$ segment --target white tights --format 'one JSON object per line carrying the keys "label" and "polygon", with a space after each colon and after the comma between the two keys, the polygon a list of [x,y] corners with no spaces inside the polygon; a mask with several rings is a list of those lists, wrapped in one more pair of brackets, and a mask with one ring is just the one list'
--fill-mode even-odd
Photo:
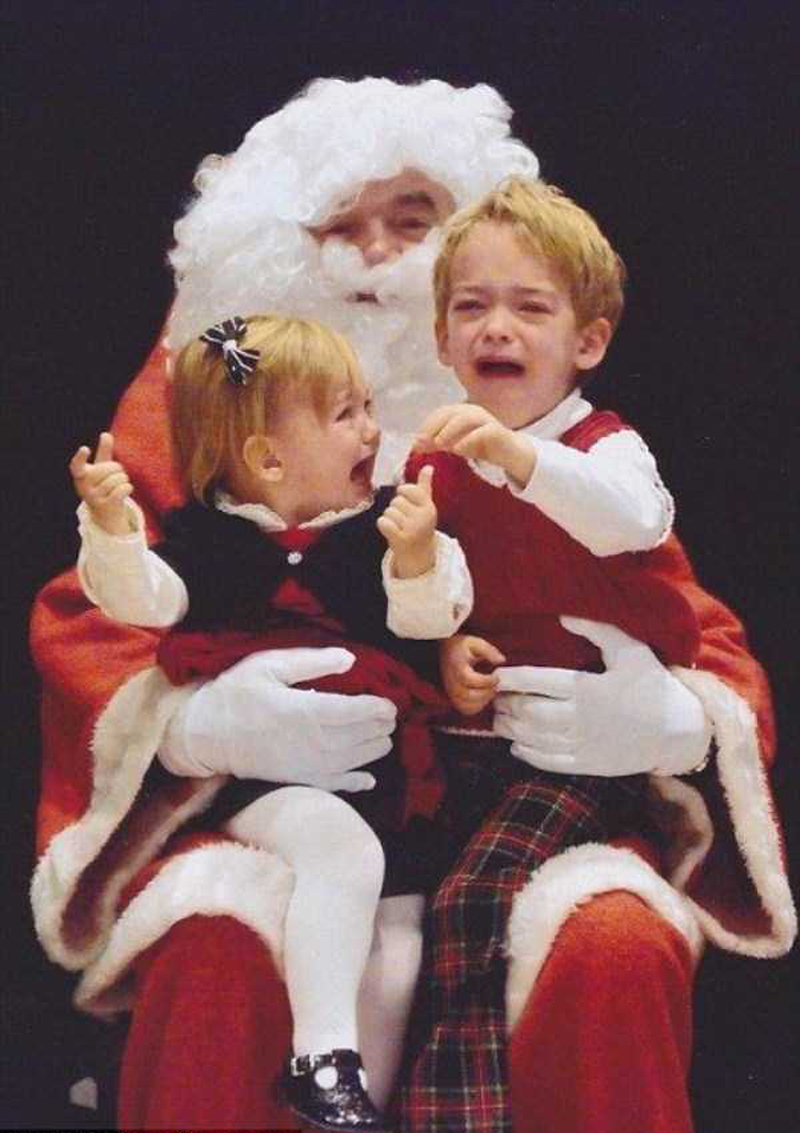
{"label": "white tights", "polygon": [[[357,1001],[370,950],[381,951],[382,933],[376,930],[376,915],[385,867],[382,846],[373,831],[349,804],[333,794],[310,787],[287,786],[260,797],[227,822],[226,830],[237,839],[276,853],[295,871],[295,886],[286,912],[284,960],[287,991],[293,1014],[293,1045],[295,1056],[341,1048],[360,1050]],[[404,1000],[402,1024],[404,1028],[409,1003]],[[366,1012],[366,1028],[373,1030],[371,1015]],[[400,1046],[402,1031],[394,1039]],[[387,961],[384,947],[381,962]],[[373,975],[363,983],[375,982]]]}

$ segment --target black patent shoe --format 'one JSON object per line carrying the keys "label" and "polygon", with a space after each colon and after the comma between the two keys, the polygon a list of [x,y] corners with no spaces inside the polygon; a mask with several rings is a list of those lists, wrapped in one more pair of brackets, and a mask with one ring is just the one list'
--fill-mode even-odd
{"label": "black patent shoe", "polygon": [[[314,1127],[333,1133],[348,1131],[355,1133],[382,1133],[384,1128],[381,1116],[367,1094],[362,1081],[363,1063],[357,1051],[346,1049],[336,1049],[329,1052],[290,1058],[283,1083],[286,1099],[293,1111]],[[330,1087],[321,1087],[316,1080],[316,1071],[326,1067],[333,1067],[338,1075],[335,1084]]]}

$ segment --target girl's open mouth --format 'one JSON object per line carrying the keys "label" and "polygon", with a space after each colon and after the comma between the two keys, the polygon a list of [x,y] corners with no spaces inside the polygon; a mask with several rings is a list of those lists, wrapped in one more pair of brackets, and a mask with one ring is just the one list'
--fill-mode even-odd
{"label": "girl's open mouth", "polygon": [[357,463],[353,468],[351,472],[351,481],[360,484],[365,484],[371,487],[372,483],[372,476],[376,458],[376,454],[374,454]]}

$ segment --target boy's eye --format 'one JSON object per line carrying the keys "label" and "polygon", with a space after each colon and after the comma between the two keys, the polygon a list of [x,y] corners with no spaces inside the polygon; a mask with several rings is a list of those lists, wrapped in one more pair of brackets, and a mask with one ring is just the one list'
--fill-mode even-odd
{"label": "boy's eye", "polygon": [[545,304],[532,302],[527,302],[520,304],[520,310],[529,313],[547,313],[548,309]]}
{"label": "boy's eye", "polygon": [[453,303],[452,308],[455,311],[471,311],[480,309],[481,305],[477,299],[461,299]]}

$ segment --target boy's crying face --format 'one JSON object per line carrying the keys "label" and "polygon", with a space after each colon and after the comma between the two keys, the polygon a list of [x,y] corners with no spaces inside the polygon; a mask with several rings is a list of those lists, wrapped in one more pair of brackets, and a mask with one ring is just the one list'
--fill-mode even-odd
{"label": "boy's crying face", "polygon": [[599,364],[608,339],[603,335],[600,353],[596,322],[579,329],[569,290],[547,261],[525,246],[508,224],[482,220],[473,228],[453,257],[450,274],[450,295],[444,322],[437,330],[440,361],[453,367],[469,401],[485,408],[509,428],[518,428],[546,415],[573,390],[579,372]]}

